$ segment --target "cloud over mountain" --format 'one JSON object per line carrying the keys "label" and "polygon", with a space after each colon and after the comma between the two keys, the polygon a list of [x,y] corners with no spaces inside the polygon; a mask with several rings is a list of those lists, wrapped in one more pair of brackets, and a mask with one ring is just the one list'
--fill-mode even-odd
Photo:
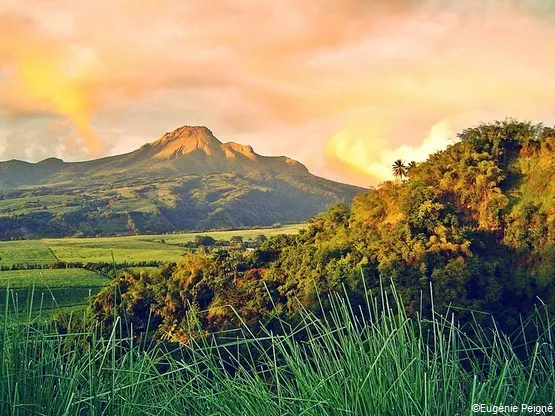
{"label": "cloud over mountain", "polygon": [[[369,166],[380,162],[381,154],[371,151],[381,139],[380,149],[394,153],[404,145],[419,149],[434,125],[448,125],[452,131],[484,119],[514,117],[553,122],[555,55],[554,4],[540,1],[443,2],[419,1],[374,2],[358,0],[308,2],[287,0],[281,2],[197,1],[130,2],[124,0],[89,2],[78,6],[67,0],[55,0],[45,3],[24,0],[0,5],[0,159],[15,157],[37,160],[53,153],[70,160],[128,151],[165,130],[168,125],[189,124],[210,125],[219,135],[250,143],[266,154],[288,154],[308,164],[316,172],[364,184],[384,179]],[[368,127],[346,142],[360,142],[370,156],[366,167],[358,167],[356,147],[342,144],[343,154],[331,154],[337,135],[363,119]],[[26,139],[26,146],[13,146],[8,141]],[[346,166],[359,174],[348,177]],[[449,140],[443,137],[438,147]]]}

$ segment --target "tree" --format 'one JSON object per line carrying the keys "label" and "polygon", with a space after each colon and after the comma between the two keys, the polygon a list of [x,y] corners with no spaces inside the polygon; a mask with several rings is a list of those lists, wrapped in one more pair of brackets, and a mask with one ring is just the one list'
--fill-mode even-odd
{"label": "tree", "polygon": [[408,172],[407,167],[404,162],[400,159],[398,159],[393,163],[392,167],[393,171],[393,175],[397,178],[398,178],[402,181],[407,175]]}
{"label": "tree", "polygon": [[209,247],[215,245],[216,241],[213,237],[204,235],[197,235],[195,238],[195,244],[197,247],[201,247],[201,246],[205,247]]}
{"label": "tree", "polygon": [[242,236],[232,236],[229,241],[232,246],[238,248],[243,248],[244,241]]}
{"label": "tree", "polygon": [[406,171],[407,176],[410,176],[412,172],[413,174],[415,167],[416,169],[417,163],[414,161],[412,161],[408,163],[407,168],[407,173]]}
{"label": "tree", "polygon": [[268,239],[264,234],[260,234],[255,237],[254,241],[257,247],[261,246],[265,241],[269,240]]}

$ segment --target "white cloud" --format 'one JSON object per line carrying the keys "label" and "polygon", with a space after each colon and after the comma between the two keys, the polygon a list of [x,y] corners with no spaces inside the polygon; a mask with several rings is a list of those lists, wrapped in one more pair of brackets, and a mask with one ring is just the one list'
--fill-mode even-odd
{"label": "white cloud", "polygon": [[[404,145],[390,149],[387,139],[381,136],[375,126],[365,125],[361,121],[356,127],[352,124],[331,138],[328,143],[328,151],[334,154],[342,162],[373,178],[375,182],[393,179],[392,165],[395,160],[400,159],[407,163],[411,161],[422,162],[432,153],[444,149],[455,142],[453,133],[447,120],[443,120],[432,126],[428,134],[421,142],[414,145]],[[373,130],[374,134],[368,134]]]}

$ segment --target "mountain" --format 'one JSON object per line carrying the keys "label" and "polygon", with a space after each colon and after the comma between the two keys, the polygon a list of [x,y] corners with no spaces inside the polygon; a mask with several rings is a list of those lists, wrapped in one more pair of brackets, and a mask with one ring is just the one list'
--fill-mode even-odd
{"label": "mountain", "polygon": [[226,172],[234,172],[238,174],[246,174],[253,171],[264,170],[294,175],[309,175],[307,168],[298,162],[286,157],[267,157],[256,154],[251,146],[244,146],[233,142],[221,143],[208,128],[197,126],[184,126],[166,134],[158,140],[147,144],[130,153],[82,162],[65,162],[56,158],[50,158],[37,163],[32,163],[15,160],[0,163],[0,183],[3,188],[15,187],[23,185],[44,185],[82,179],[83,175],[87,175],[87,179],[102,177],[115,174],[136,177],[137,171],[169,175],[173,173],[202,175]]}
{"label": "mountain", "polygon": [[183,126],[129,153],[81,162],[66,162],[53,157],[36,163],[13,160],[0,163],[0,239],[79,235],[105,235],[168,232],[182,230],[267,226],[275,223],[304,221],[333,203],[342,200],[349,201],[365,189],[332,181],[312,175],[304,165],[287,157],[270,157],[257,154],[252,147],[232,142],[221,143],[208,128],[199,126]]}

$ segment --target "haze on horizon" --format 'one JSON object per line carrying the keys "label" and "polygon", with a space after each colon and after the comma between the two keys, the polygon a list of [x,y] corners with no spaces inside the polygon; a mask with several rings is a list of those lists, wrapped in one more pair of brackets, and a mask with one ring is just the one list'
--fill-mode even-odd
{"label": "haze on horizon", "polygon": [[313,174],[368,187],[391,177],[391,163],[396,159],[422,161],[431,153],[446,147],[459,130],[479,122],[510,117],[555,125],[555,0],[434,1],[303,0],[263,1],[223,0],[161,1],[102,0],[77,4],[66,0],[0,2],[0,161],[13,158],[36,161],[55,155],[69,162],[131,151],[182,125],[206,125],[220,140],[252,145],[257,154],[286,155],[304,163]]}

